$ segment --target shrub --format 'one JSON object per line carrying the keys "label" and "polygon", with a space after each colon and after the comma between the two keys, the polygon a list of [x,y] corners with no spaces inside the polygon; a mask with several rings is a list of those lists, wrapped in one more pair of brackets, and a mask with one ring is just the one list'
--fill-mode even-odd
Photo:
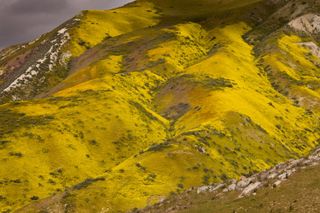
{"label": "shrub", "polygon": [[180,189],[183,189],[184,187],[185,186],[181,183],[180,183],[176,186]]}
{"label": "shrub", "polygon": [[23,157],[23,154],[19,152],[9,152],[9,155],[12,156],[20,158]]}
{"label": "shrub", "polygon": [[90,145],[97,146],[98,144],[99,143],[95,140],[90,140],[89,143]]}
{"label": "shrub", "polygon": [[209,185],[210,180],[210,176],[208,175],[204,175],[202,178],[202,183],[205,185]]}
{"label": "shrub", "polygon": [[152,173],[148,174],[148,175],[145,179],[145,180],[150,182],[154,182],[157,176],[156,174]]}
{"label": "shrub", "polygon": [[170,147],[170,146],[169,142],[163,142],[165,143],[155,144],[148,148],[150,149],[146,150],[149,151],[155,152],[164,150],[166,148]]}
{"label": "shrub", "polygon": [[33,196],[29,199],[34,200],[38,200],[40,198],[37,196]]}

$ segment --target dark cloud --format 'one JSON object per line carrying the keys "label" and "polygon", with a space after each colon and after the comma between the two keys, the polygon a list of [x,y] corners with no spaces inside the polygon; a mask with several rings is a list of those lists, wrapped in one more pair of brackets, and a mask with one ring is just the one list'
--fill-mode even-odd
{"label": "dark cloud", "polygon": [[21,14],[46,13],[56,13],[62,10],[65,10],[69,6],[67,0],[57,0],[59,1],[53,0],[16,0],[10,5],[9,6],[7,11],[9,11],[14,14],[18,13]]}
{"label": "dark cloud", "polygon": [[50,31],[61,23],[70,18],[82,10],[87,9],[107,9],[120,6],[131,1],[132,0],[0,0],[0,49],[9,45],[29,41],[46,32]]}

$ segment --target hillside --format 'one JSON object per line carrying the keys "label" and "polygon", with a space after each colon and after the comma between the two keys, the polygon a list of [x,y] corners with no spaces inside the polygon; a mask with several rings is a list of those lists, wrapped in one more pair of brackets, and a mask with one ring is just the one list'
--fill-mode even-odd
{"label": "hillside", "polygon": [[190,188],[240,178],[268,169],[286,160],[306,156],[319,145],[320,123],[320,50],[319,46],[320,18],[318,1],[278,0],[182,1],[169,1],[140,0],[119,8],[106,11],[85,11],[52,31],[27,44],[12,46],[0,52],[0,123],[0,211],[6,212],[125,212],[157,203],[173,193],[181,193]]}
{"label": "hillside", "polygon": [[[319,152],[311,158],[290,161],[283,164],[278,165],[270,170],[261,173],[254,177],[245,178],[235,184],[227,185],[220,184],[215,187],[223,186],[213,192],[209,185],[208,188],[202,187],[195,189],[190,189],[184,193],[177,195],[172,195],[167,199],[153,206],[148,207],[142,210],[134,210],[135,213],[140,212],[157,213],[168,212],[173,213],[184,212],[193,213],[238,212],[291,212],[319,212],[319,187],[319,159]],[[243,192],[234,189],[249,183],[250,179],[256,178],[258,182],[247,185]],[[244,196],[244,192],[249,192],[249,188],[252,194]],[[260,188],[253,188],[259,185],[260,183]],[[287,174],[286,178],[283,174]]]}

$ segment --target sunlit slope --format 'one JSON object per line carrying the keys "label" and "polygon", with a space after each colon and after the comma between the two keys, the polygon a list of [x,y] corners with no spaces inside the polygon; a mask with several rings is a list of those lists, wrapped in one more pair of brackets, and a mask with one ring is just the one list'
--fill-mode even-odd
{"label": "sunlit slope", "polygon": [[[1,202],[1,209],[5,210],[7,206],[10,210],[27,204],[33,196],[40,197],[46,197],[57,191],[81,182],[90,177],[95,177],[102,174],[133,155],[155,143],[159,143],[167,137],[166,127],[167,121],[148,109],[148,100],[150,96],[146,90],[136,84],[135,80],[142,82],[146,79],[150,87],[154,87],[159,80],[157,76],[147,72],[142,75],[132,74],[132,79],[124,79],[119,76],[102,79],[87,83],[70,91],[63,91],[63,93],[49,99],[29,103],[25,102],[13,105],[5,105],[1,107],[1,132],[5,135],[1,135],[1,193],[5,198]],[[142,94],[145,99],[140,99]],[[111,84],[106,82],[115,82]]]}
{"label": "sunlit slope", "polygon": [[[240,9],[232,9],[233,13],[224,21],[217,21],[218,17],[196,21],[180,22],[165,17],[159,25],[148,27],[157,23],[143,18],[148,14],[154,17],[152,4],[146,4],[152,9],[141,17],[135,13],[131,14],[127,9],[140,10],[138,6],[124,8],[131,20],[144,20],[145,26],[122,32],[114,24],[104,22],[114,18],[112,10],[103,14],[97,11],[84,13],[87,17],[80,28],[72,32],[88,42],[88,46],[77,43],[70,43],[70,49],[75,55],[87,50],[73,61],[70,73],[63,81],[36,100],[10,103],[0,106],[0,156],[1,161],[0,168],[0,210],[7,211],[22,208],[21,212],[51,211],[82,212],[123,212],[155,203],[171,193],[178,193],[192,186],[197,186],[239,177],[266,169],[285,160],[308,154],[319,142],[319,106],[317,82],[319,69],[316,64],[319,59],[311,50],[301,45],[301,41],[308,42],[311,38],[289,28],[282,29],[271,35],[267,34],[264,40],[256,41],[260,46],[248,41],[260,22],[249,19],[252,10],[259,11],[251,5]],[[114,35],[107,39],[91,37],[97,30],[100,22]],[[309,104],[311,94],[314,105]],[[22,207],[31,203],[36,205]],[[300,99],[295,101],[297,94]]]}
{"label": "sunlit slope", "polygon": [[146,1],[147,2],[134,2],[127,6],[111,10],[102,11],[98,10],[83,11],[82,14],[75,18],[79,18],[79,24],[75,27],[70,32],[72,39],[66,49],[71,51],[73,56],[78,56],[86,50],[94,46],[104,40],[113,37],[123,34],[131,32],[135,30],[152,26],[156,25],[159,21],[159,16],[156,11],[153,4]]}
{"label": "sunlit slope", "polygon": [[307,109],[312,110],[319,111],[320,102],[319,89],[319,79],[320,75],[319,70],[319,57],[314,54],[310,53],[310,50],[307,45],[315,45],[312,40],[307,40],[303,41],[303,39],[293,34],[292,35],[280,34],[277,38],[276,43],[269,42],[275,46],[276,46],[273,52],[266,55],[261,59],[261,63],[264,67],[274,86],[279,92],[289,97],[294,101],[296,105],[302,106]]}
{"label": "sunlit slope", "polygon": [[[305,109],[293,106],[289,99],[275,91],[272,87],[266,76],[261,74],[262,70],[256,66],[255,58],[252,54],[252,47],[245,42],[241,36],[251,29],[244,23],[240,23],[223,26],[210,30],[204,30],[200,25],[192,23],[178,25],[168,30],[176,35],[168,41],[152,49],[148,49],[150,60],[159,57],[164,54],[165,61],[150,67],[150,71],[144,70],[137,72],[115,74],[108,72],[104,73],[100,63],[94,63],[86,69],[82,69],[78,72],[88,74],[97,68],[105,76],[122,76],[121,79],[130,79],[138,84],[143,85],[141,76],[153,74],[160,81],[156,89],[149,86],[145,86],[152,94],[153,99],[150,99],[154,113],[159,117],[158,126],[162,119],[167,132],[166,137],[158,138],[150,146],[145,148],[139,147],[140,151],[125,159],[119,164],[101,175],[103,179],[96,182],[79,190],[72,191],[61,200],[61,205],[68,204],[70,210],[78,212],[85,212],[89,209],[93,212],[108,208],[112,211],[124,211],[156,202],[173,192],[179,192],[192,186],[216,182],[230,178],[236,178],[242,175],[265,169],[286,159],[306,154],[315,145],[318,134],[315,130],[318,126],[317,116],[308,114]],[[202,37],[202,43],[194,51],[203,48],[203,54],[194,54],[193,58],[199,61],[187,65],[177,63],[185,57],[177,57],[174,44],[190,36],[193,42]],[[74,90],[86,90],[87,85],[91,87],[101,80],[101,76],[94,74],[93,78],[98,78],[57,92],[58,96],[63,96]],[[209,50],[217,44],[221,45],[214,53]],[[161,67],[173,67],[167,72],[163,73]],[[117,65],[120,59],[115,57],[114,61]],[[140,98],[145,99],[144,94],[140,91]],[[180,49],[187,48],[188,44],[184,45]],[[70,78],[79,74],[75,72]],[[110,61],[110,55],[105,60]],[[191,42],[190,48],[195,44]],[[162,30],[167,33],[167,28]],[[95,105],[99,103],[97,98]],[[132,78],[137,75],[141,77]],[[157,132],[160,130],[149,130]],[[122,101],[118,106],[123,105]],[[188,53],[192,53],[191,48]]]}
{"label": "sunlit slope", "polygon": [[104,40],[140,29],[156,25],[159,21],[159,16],[152,3],[146,2],[137,3],[135,2],[123,7],[110,10],[93,11],[95,10],[84,11],[75,17],[69,20],[49,33],[45,34],[34,41],[29,43],[12,47],[0,52],[0,103],[12,100],[21,100],[30,99],[46,91],[61,82],[68,74],[72,59],[77,57],[87,50],[91,48]]}
{"label": "sunlit slope", "polygon": [[[160,200],[163,196],[182,191],[192,186],[217,182],[230,178],[236,178],[242,175],[265,169],[285,159],[305,154],[317,143],[318,133],[314,132],[318,125],[317,116],[310,116],[304,109],[292,106],[289,100],[275,91],[265,76],[259,75],[260,71],[255,65],[254,58],[251,54],[251,47],[240,38],[249,29],[243,22],[220,28],[208,32],[216,37],[217,43],[226,44],[217,53],[188,68],[169,80],[158,90],[154,104],[160,114],[170,120],[170,127],[171,139],[164,142],[128,159],[116,167],[105,176],[106,180],[95,183],[86,189],[71,193],[69,198],[61,203],[71,203],[76,211],[90,208],[92,213],[109,207],[111,211],[126,210],[151,204]],[[197,25],[188,24],[178,27],[183,35],[190,26]],[[101,191],[109,192],[101,195]]]}

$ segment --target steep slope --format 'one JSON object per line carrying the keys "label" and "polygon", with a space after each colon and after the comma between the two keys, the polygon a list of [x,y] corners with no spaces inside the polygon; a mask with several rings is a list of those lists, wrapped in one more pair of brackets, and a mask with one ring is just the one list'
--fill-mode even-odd
{"label": "steep slope", "polygon": [[[290,1],[218,1],[190,1],[182,6],[181,1],[139,1],[119,9],[108,11],[88,11],[73,19],[77,24],[70,28],[66,27],[59,28],[51,33],[69,37],[59,54],[68,54],[71,58],[63,76],[53,84],[34,90],[33,95],[21,96],[19,91],[12,90],[11,96],[27,99],[35,96],[39,99],[9,102],[0,106],[0,166],[0,210],[6,212],[13,211],[35,202],[21,211],[82,212],[123,212],[155,203],[172,193],[179,193],[193,186],[214,183],[262,171],[288,159],[306,155],[319,144],[319,58],[317,54],[318,42],[316,27],[317,19],[305,14],[316,14],[319,2]],[[8,59],[20,51],[21,45],[2,51],[0,64],[7,64]],[[305,23],[301,28],[300,22],[310,22],[311,29]]]}
{"label": "steep slope", "polygon": [[80,55],[86,50],[107,39],[142,28],[151,26],[158,23],[156,12],[151,4],[147,2],[133,3],[125,7],[107,11],[84,11],[77,16],[63,24],[56,29],[44,35],[32,42],[6,49],[0,52],[0,74],[1,78],[0,87],[0,101],[3,102],[13,100],[30,99],[44,92],[57,84],[67,76],[72,59]]}
{"label": "steep slope", "polygon": [[[204,186],[194,189],[190,189],[183,193],[178,195],[172,195],[167,199],[153,206],[150,206],[142,210],[138,210],[132,211],[137,213],[148,212],[148,213],[167,212],[181,212],[196,213],[201,212],[205,213],[234,212],[302,212],[319,212],[319,160],[319,152],[313,154],[305,159],[292,160],[288,162],[280,164],[268,171],[265,171],[247,178],[243,177],[237,182],[231,179],[230,183],[222,183],[212,186]],[[244,187],[243,191],[238,189]]]}

